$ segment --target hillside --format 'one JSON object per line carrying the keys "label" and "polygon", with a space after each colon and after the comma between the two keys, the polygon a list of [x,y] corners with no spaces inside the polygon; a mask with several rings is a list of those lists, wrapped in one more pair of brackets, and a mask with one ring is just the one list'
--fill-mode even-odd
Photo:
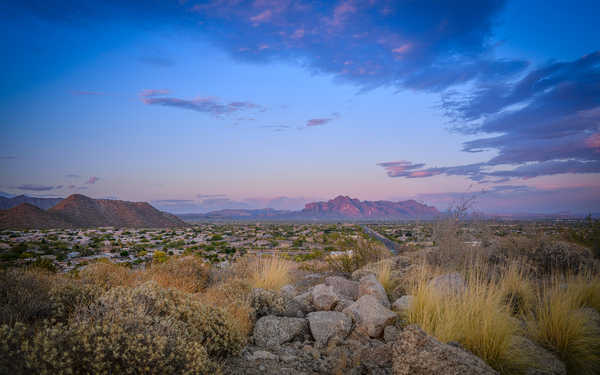
{"label": "hillside", "polygon": [[152,228],[185,226],[185,223],[173,215],[159,211],[146,202],[135,202],[101,199],[93,199],[83,195],[75,194],[63,200],[46,211],[40,209],[29,204],[24,204],[9,210],[1,211],[0,218],[0,228],[51,228],[74,227],[97,227],[104,226],[127,227],[145,227]]}
{"label": "hillside", "polygon": [[35,228],[39,229],[62,228],[67,228],[75,226],[58,216],[57,216],[28,203],[24,203],[6,210],[0,210],[0,229],[22,229]]}
{"label": "hillside", "polygon": [[24,195],[20,195],[12,198],[4,197],[0,196],[0,210],[6,210],[17,206],[21,204],[26,203],[35,206],[44,210],[46,210],[54,206],[64,199],[62,198],[41,198],[31,197]]}

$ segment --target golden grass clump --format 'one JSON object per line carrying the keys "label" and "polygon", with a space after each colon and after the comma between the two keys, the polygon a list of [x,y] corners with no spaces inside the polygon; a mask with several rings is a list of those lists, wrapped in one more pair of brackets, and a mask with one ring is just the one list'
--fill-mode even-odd
{"label": "golden grass clump", "polygon": [[535,303],[535,290],[530,280],[528,280],[521,264],[513,261],[499,277],[499,286],[505,302],[509,305],[511,313],[514,315],[524,315],[528,313],[532,310]]}
{"label": "golden grass clump", "polygon": [[422,278],[416,283],[412,292],[415,298],[407,316],[408,322],[418,325],[428,333],[436,337],[442,342],[456,341],[481,358],[498,371],[505,374],[518,372],[527,365],[527,357],[513,346],[511,338],[519,333],[519,328],[517,323],[511,316],[509,309],[504,300],[502,290],[497,284],[488,281],[474,273],[469,279],[465,292],[458,294],[442,294],[433,288],[429,286],[426,278]]}
{"label": "golden grass clump", "polygon": [[600,334],[597,324],[594,324],[589,313],[582,309],[586,300],[581,285],[566,285],[561,283],[558,278],[551,283],[547,285],[539,292],[530,325],[530,333],[537,342],[554,352],[565,362],[569,373],[578,374],[594,374],[600,372]]}
{"label": "golden grass clump", "polygon": [[375,273],[379,282],[384,288],[387,294],[390,295],[397,284],[397,280],[392,279],[392,268],[390,263],[384,260],[377,263],[375,267]]}
{"label": "golden grass clump", "polygon": [[291,279],[290,273],[293,263],[280,257],[272,256],[274,257],[261,258],[255,261],[254,268],[250,278],[251,285],[255,288],[261,288],[274,291],[278,290],[283,286],[290,283]]}
{"label": "golden grass clump", "polygon": [[238,278],[228,280],[217,285],[212,286],[206,289],[199,297],[201,302],[211,306],[220,307],[226,311],[232,318],[237,323],[237,327],[245,338],[250,335],[254,326],[254,310],[251,305],[251,288],[247,281]]}

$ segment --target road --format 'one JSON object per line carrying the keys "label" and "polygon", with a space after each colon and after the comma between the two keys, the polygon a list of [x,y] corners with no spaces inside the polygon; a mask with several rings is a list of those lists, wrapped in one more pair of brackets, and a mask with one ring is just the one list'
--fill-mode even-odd
{"label": "road", "polygon": [[368,234],[372,237],[378,240],[384,244],[392,254],[397,255],[399,255],[398,254],[400,250],[400,246],[395,242],[383,236],[377,232],[371,229],[365,225],[361,225],[361,228]]}

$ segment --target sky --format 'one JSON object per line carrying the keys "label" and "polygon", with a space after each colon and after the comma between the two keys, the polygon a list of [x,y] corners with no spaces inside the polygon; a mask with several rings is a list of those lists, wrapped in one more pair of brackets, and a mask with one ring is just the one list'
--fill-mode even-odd
{"label": "sky", "polygon": [[456,1],[452,2],[367,0],[363,1],[256,0],[28,1],[0,3],[0,20],[2,24],[0,72],[0,192],[5,195],[63,197],[77,193],[99,198],[145,201],[170,212],[203,212],[225,208],[252,208],[301,209],[306,202],[330,199],[341,194],[364,200],[417,200],[444,209],[463,196],[477,195],[477,208],[488,213],[600,213],[600,28],[597,24],[598,1]]}

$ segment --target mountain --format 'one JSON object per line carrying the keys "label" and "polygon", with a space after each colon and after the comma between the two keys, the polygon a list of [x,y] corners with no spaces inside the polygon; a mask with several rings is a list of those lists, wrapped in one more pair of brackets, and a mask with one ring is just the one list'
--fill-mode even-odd
{"label": "mountain", "polygon": [[7,228],[20,229],[35,228],[39,229],[62,228],[69,228],[74,226],[62,218],[52,214],[29,203],[24,203],[6,210],[0,210],[0,229],[9,229]]}
{"label": "mountain", "polygon": [[291,211],[276,210],[269,208],[264,209],[227,209],[214,211],[204,214],[181,214],[177,216],[183,220],[190,221],[217,220],[236,220],[279,219],[288,217],[294,213]]}
{"label": "mountain", "polygon": [[212,211],[206,214],[194,214],[178,215],[182,219],[190,221],[217,220],[272,220],[277,221],[286,220],[309,221],[320,220],[394,220],[417,219],[428,219],[441,215],[435,207],[425,205],[412,200],[396,202],[386,201],[362,201],[345,196],[339,196],[326,202],[318,202],[308,203],[301,211],[283,211],[270,209],[252,210],[241,209]]}
{"label": "mountain", "polygon": [[308,203],[301,212],[303,216],[319,218],[343,218],[366,219],[394,219],[417,218],[432,218],[439,215],[439,211],[434,207],[425,205],[412,200],[396,202],[388,201],[362,201],[341,195],[326,202],[320,202]]}
{"label": "mountain", "polygon": [[133,202],[103,199],[94,199],[78,194],[74,194],[61,201],[53,207],[45,211],[29,204],[22,204],[8,210],[0,211],[0,228],[54,228],[77,227],[100,227],[104,226],[127,227],[143,227],[152,228],[186,226],[184,222],[173,215],[159,211],[146,202]]}
{"label": "mountain", "polygon": [[4,210],[12,208],[24,203],[28,203],[29,204],[45,210],[50,208],[54,206],[58,203],[64,199],[62,198],[41,198],[31,197],[23,195],[12,197],[6,197],[0,196],[0,210]]}

